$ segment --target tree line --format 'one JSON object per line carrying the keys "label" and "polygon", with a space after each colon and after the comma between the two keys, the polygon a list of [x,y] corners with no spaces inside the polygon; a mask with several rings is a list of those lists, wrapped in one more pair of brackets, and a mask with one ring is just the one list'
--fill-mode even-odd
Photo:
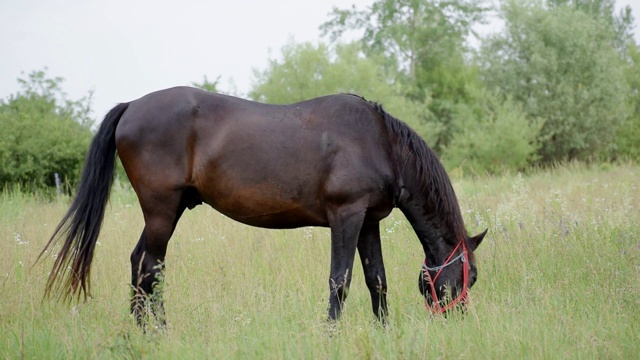
{"label": "tree line", "polygon": [[[640,159],[640,49],[633,39],[633,17],[629,6],[616,13],[614,0],[502,0],[494,9],[484,0],[377,0],[368,8],[335,8],[320,29],[322,41],[299,43],[291,41],[281,49],[280,57],[270,60],[265,69],[254,69],[253,85],[247,96],[254,100],[272,103],[289,103],[338,92],[355,93],[383,104],[388,112],[408,123],[437,151],[448,168],[463,167],[479,172],[497,173],[507,169],[523,170],[533,165],[540,166],[574,160],[591,162]],[[91,95],[76,101],[67,100],[61,88],[62,78],[48,78],[46,71],[34,71],[25,79],[19,79],[22,90],[0,102],[0,183],[40,188],[52,185],[55,171],[71,184],[77,180],[92,132],[90,113]],[[491,13],[505,25],[500,32],[474,38],[475,25],[487,22]],[[191,84],[211,91],[219,91],[218,79],[212,82],[205,77],[203,82]]]}
{"label": "tree line", "polygon": [[[271,60],[266,70],[256,72],[251,98],[269,102],[283,102],[298,100],[331,92],[355,92],[384,104],[389,112],[409,123],[439,153],[448,168],[464,166],[480,171],[498,172],[505,168],[524,169],[532,165],[546,165],[564,161],[605,161],[640,158],[640,51],[633,39],[633,18],[629,6],[616,13],[614,0],[502,0],[494,10],[483,0],[379,0],[367,9],[334,9],[329,20],[320,27],[326,42],[317,44],[292,42],[282,49],[281,59]],[[468,41],[476,25],[487,21],[491,9],[505,26],[500,32],[480,37],[478,46],[471,46]],[[344,34],[361,34],[355,42],[343,43]]]}

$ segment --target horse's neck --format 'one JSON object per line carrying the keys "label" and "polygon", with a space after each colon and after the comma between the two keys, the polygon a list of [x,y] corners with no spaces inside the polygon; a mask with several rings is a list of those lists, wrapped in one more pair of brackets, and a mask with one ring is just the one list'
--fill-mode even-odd
{"label": "horse's neck", "polygon": [[[445,220],[460,216],[460,214],[448,213],[457,209],[457,207],[451,208],[452,207],[444,208],[437,203],[443,200],[433,196],[429,196],[429,191],[433,191],[433,189],[423,189],[415,179],[409,178],[403,181],[399,199],[397,201],[397,207],[401,210],[412,226],[424,248],[425,252],[436,253],[448,245],[455,244],[458,237],[455,226],[452,226],[452,222]],[[444,191],[444,189],[439,189],[439,191]]]}
{"label": "horse's neck", "polygon": [[[417,193],[409,194],[409,199],[399,203],[398,207],[403,213],[412,226],[422,244],[425,249],[434,249],[440,247],[442,242],[449,242],[453,240],[453,232],[448,229],[446,223],[442,221],[442,217],[437,212],[437,207],[433,204],[427,204],[427,197]],[[406,187],[404,191],[410,191]]]}
{"label": "horse's neck", "polygon": [[453,188],[445,171],[437,156],[418,135],[404,124],[392,118],[386,114],[385,119],[390,130],[391,138],[395,139],[394,151],[397,178],[396,187],[396,204],[403,212],[412,225],[424,247],[426,252],[431,249],[457,243],[465,234],[462,217]]}

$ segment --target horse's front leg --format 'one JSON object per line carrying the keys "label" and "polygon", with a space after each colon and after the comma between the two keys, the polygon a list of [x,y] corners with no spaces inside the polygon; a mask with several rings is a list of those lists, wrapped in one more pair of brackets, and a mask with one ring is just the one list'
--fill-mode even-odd
{"label": "horse's front leg", "polygon": [[331,320],[335,320],[339,318],[346,298],[351,281],[353,264],[360,231],[365,216],[366,208],[358,206],[340,207],[334,212],[330,213],[329,221],[331,230],[331,268],[329,282],[330,291],[328,316]]}
{"label": "horse's front leg", "polygon": [[370,292],[372,303],[373,311],[377,319],[384,324],[388,313],[387,302],[386,298],[387,292],[387,284],[381,247],[381,243],[379,229],[379,223],[363,225],[357,245],[364,272],[365,280],[367,286]]}

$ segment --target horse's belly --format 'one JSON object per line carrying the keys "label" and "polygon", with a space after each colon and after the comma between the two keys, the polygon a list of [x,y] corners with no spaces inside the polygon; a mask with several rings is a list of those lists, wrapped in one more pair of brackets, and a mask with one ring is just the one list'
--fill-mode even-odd
{"label": "horse's belly", "polygon": [[259,184],[234,183],[230,181],[217,181],[216,184],[199,189],[203,201],[225,215],[237,221],[254,226],[268,228],[292,228],[306,226],[324,226],[328,224],[326,214],[322,206],[316,203],[315,197],[310,190],[297,192],[283,191],[282,187],[271,183]]}
{"label": "horse's belly", "polygon": [[291,209],[278,212],[268,213],[257,213],[259,212],[247,213],[227,212],[222,209],[216,209],[227,216],[237,221],[248,225],[265,228],[278,229],[287,229],[308,226],[328,226],[327,221],[320,216],[315,216],[301,209]]}

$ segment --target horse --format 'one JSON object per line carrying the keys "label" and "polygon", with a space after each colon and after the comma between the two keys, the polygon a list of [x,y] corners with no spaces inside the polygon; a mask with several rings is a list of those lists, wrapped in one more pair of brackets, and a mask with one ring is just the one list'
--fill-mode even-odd
{"label": "horse", "polygon": [[228,217],[244,224],[262,228],[287,229],[308,226],[329,227],[331,236],[328,319],[334,320],[340,317],[352,278],[352,271],[356,250],[359,254],[375,317],[383,322],[388,313],[386,276],[381,249],[380,222],[398,207],[410,223],[424,250],[425,260],[419,276],[419,290],[432,313],[443,313],[466,303],[468,290],[476,283],[477,271],[473,254],[487,232],[468,237],[456,196],[447,173],[437,156],[414,130],[389,114],[379,104],[351,94],[330,95],[287,105],[265,104],[188,87],[176,87],[151,93],[131,102],[118,104],[106,114],[90,145],[75,197],[40,255],[52,249],[59,240],[64,239],[46,284],[45,295],[68,299],[87,297],[90,290],[90,268],[114,177],[115,159],[117,155],[136,194],[144,217],[144,228],[131,255],[131,312],[140,326],[146,317],[163,310],[162,299],[155,291],[165,269],[164,261],[168,243],[183,212],[205,203]]}

